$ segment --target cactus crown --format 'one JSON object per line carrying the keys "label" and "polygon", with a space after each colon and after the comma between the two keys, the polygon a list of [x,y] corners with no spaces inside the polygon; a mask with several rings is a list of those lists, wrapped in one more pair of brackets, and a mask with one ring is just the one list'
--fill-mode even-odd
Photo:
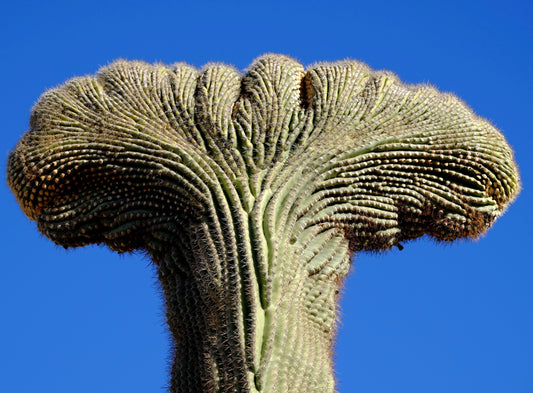
{"label": "cactus crown", "polygon": [[512,153],[503,136],[485,120],[478,117],[457,98],[426,86],[406,86],[390,73],[373,71],[360,62],[319,63],[307,69],[286,56],[266,55],[254,61],[244,76],[225,64],[209,64],[201,71],[182,63],[170,66],[118,61],[102,69],[96,76],[76,78],[44,94],[33,110],[30,128],[8,160],[8,181],[26,214],[37,222],[39,230],[58,244],[73,247],[102,242],[118,252],[146,249],[157,263],[167,302],[169,324],[177,344],[172,391],[330,391],[334,388],[330,350],[335,324],[335,308],[338,286],[349,269],[350,254],[362,250],[382,250],[426,234],[443,241],[479,236],[498,217],[518,192],[519,180]]}

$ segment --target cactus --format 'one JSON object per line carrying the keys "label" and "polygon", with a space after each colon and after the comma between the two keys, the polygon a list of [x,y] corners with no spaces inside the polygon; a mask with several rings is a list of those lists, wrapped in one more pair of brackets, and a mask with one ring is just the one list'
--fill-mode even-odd
{"label": "cactus", "polygon": [[40,231],[59,245],[71,248],[100,242],[119,252],[145,249],[156,265],[165,296],[167,320],[174,339],[175,350],[170,392],[334,392],[335,386],[332,358],[339,288],[350,268],[350,256],[361,250],[384,250],[427,234],[441,241],[478,237],[500,215],[519,190],[519,178],[511,150],[501,133],[452,95],[440,93],[430,86],[406,86],[389,72],[377,72],[356,61],[317,64],[306,69],[286,56],[266,55],[256,59],[244,75],[228,65],[213,63],[200,70],[182,63],[169,66],[117,60],[94,76],[76,78],[43,94],[32,113],[30,127],[8,159],[8,182],[26,215],[35,220]]}

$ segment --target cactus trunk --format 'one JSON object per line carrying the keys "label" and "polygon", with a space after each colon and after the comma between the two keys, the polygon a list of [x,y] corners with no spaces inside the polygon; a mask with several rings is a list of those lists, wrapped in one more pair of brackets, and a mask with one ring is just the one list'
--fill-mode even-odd
{"label": "cactus trunk", "polygon": [[[246,282],[237,275],[228,278],[230,286],[220,290],[213,290],[217,285],[215,280],[209,281],[198,275],[177,279],[175,274],[164,273],[165,269],[160,269],[160,279],[165,292],[168,322],[174,338],[175,345],[171,392],[312,392],[322,393],[335,391],[331,356],[334,328],[333,320],[324,325],[319,313],[334,316],[335,312],[336,285],[330,285],[320,291],[313,289],[313,279],[305,278],[301,274],[279,281],[279,289],[273,293],[275,302],[264,308],[254,300],[253,293],[257,291],[253,282]],[[227,266],[234,265],[229,270],[250,269],[249,262],[226,261]],[[308,308],[316,301],[320,301],[320,310],[309,315]],[[170,265],[176,261],[168,261]]]}
{"label": "cactus trunk", "polygon": [[[182,223],[178,231],[180,240],[177,246],[166,246],[161,258],[155,249],[151,255],[159,267],[159,276],[165,294],[168,322],[175,341],[175,357],[172,372],[171,392],[333,392],[335,387],[332,363],[332,355],[339,287],[349,268],[349,247],[342,231],[334,229],[322,231],[307,231],[301,239],[279,237],[264,230],[264,224],[275,220],[270,214],[279,214],[281,210],[290,210],[290,195],[275,208],[271,205],[280,201],[270,198],[274,194],[271,187],[265,187],[246,212],[238,199],[232,202],[227,198],[213,220]],[[297,220],[286,219],[283,226],[284,232],[297,225]],[[158,239],[173,238],[167,230],[154,235]],[[153,240],[149,244],[160,244]]]}

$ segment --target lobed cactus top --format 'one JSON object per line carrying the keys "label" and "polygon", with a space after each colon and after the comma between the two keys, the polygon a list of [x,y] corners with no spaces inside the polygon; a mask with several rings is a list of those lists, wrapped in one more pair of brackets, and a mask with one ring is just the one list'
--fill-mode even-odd
{"label": "lobed cactus top", "polygon": [[298,230],[317,223],[344,227],[354,250],[388,248],[401,241],[426,234],[449,241],[459,237],[477,237],[504,209],[520,187],[511,151],[502,135],[485,120],[475,116],[467,106],[451,94],[443,94],[428,86],[406,86],[390,73],[373,71],[358,61],[317,64],[305,70],[299,63],[285,56],[265,55],[254,61],[245,75],[225,64],[209,64],[201,71],[182,63],[170,66],[121,61],[114,62],[92,77],[76,78],[44,94],[34,108],[30,129],[9,158],[8,181],[28,217],[38,221],[39,229],[58,243],[69,246],[106,241],[112,248],[124,251],[143,246],[143,240],[131,234],[175,217],[177,213],[192,217],[206,213],[213,193],[231,193],[248,212],[259,195],[269,190],[280,193],[284,184],[314,173],[293,210],[303,220]]}

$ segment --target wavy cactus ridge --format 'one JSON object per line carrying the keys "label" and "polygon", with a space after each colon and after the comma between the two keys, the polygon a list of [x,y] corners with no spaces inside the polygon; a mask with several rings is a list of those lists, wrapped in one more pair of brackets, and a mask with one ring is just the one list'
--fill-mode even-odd
{"label": "wavy cactus ridge", "polygon": [[8,182],[25,213],[36,222],[40,231],[57,243],[70,248],[100,242],[119,252],[146,249],[156,265],[165,296],[168,321],[175,345],[170,391],[175,392],[334,392],[335,386],[332,358],[339,288],[349,269],[351,254],[363,250],[382,250],[426,234],[447,241],[465,237],[474,238],[485,231],[519,192],[519,178],[513,155],[503,136],[453,95],[440,93],[432,87],[404,85],[389,72],[376,72],[359,62],[318,63],[306,69],[290,57],[268,54],[255,60],[244,75],[229,65],[212,63],[199,70],[182,62],[169,66],[119,60],[100,70],[96,76],[79,77],[45,93],[33,109],[29,130],[9,157]]}

